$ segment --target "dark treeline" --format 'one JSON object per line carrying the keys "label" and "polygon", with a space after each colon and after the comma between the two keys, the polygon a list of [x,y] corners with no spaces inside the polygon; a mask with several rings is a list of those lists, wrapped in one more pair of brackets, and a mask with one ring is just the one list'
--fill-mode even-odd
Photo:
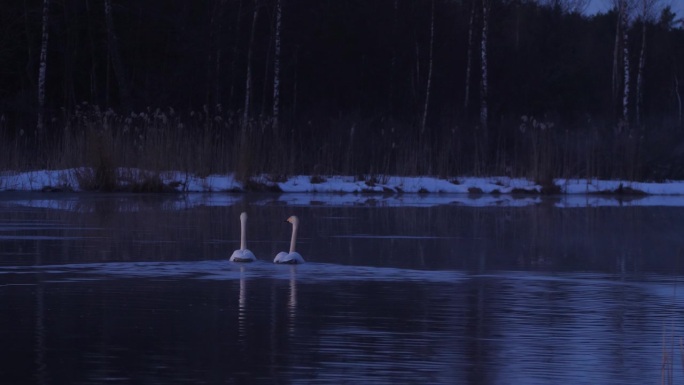
{"label": "dark treeline", "polygon": [[366,175],[400,174],[465,175],[507,174],[548,181],[555,177],[598,177],[644,179],[684,178],[684,123],[682,117],[684,86],[684,24],[677,14],[653,0],[615,0],[613,11],[587,17],[575,1],[561,0],[543,3],[521,0],[209,0],[205,1],[59,0],[5,1],[0,12],[0,124],[2,169],[93,165],[99,167],[135,166],[162,170],[172,168],[202,173],[236,171],[242,178],[261,172],[278,177],[295,173]]}

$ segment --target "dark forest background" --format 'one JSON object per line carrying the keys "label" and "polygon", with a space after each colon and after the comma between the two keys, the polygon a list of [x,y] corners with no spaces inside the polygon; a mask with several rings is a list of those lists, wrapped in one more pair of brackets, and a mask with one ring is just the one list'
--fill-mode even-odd
{"label": "dark forest background", "polygon": [[89,166],[102,168],[139,167],[151,170],[181,170],[201,174],[235,172],[242,179],[261,173],[277,178],[300,173],[319,175],[499,175],[524,176],[544,183],[556,177],[596,177],[658,180],[684,177],[684,123],[682,116],[684,85],[684,24],[680,16],[655,1],[616,0],[611,12],[586,16],[580,2],[507,0],[208,0],[204,1],[132,0],[4,0],[0,13],[0,170]]}

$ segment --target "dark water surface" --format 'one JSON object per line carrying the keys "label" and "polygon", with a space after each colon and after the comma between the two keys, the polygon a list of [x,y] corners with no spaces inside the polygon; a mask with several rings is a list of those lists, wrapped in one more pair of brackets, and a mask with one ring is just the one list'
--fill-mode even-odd
{"label": "dark water surface", "polygon": [[[508,203],[439,199],[402,199],[394,201],[333,195],[261,196],[226,195],[164,196],[10,193],[0,195],[0,384],[346,384],[657,384],[684,380],[680,344],[683,333],[684,207],[677,204],[640,206],[636,201],[609,205],[569,204],[562,199],[523,199]],[[283,220],[294,213],[301,218],[298,250],[308,262],[295,267],[271,264],[276,252],[288,249],[291,227]],[[261,261],[237,265],[226,260],[239,245],[239,212],[248,211],[248,246]]]}

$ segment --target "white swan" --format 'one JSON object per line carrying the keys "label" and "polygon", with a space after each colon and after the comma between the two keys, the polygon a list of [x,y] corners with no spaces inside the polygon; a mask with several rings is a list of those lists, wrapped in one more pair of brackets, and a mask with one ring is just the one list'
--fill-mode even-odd
{"label": "white swan", "polygon": [[300,254],[295,251],[295,246],[298,227],[299,223],[299,219],[295,216],[290,216],[286,221],[292,224],[292,234],[290,248],[289,253],[283,252],[278,253],[274,259],[274,263],[294,264],[303,263],[305,262],[303,258]]}
{"label": "white swan", "polygon": [[241,242],[240,249],[234,251],[229,260],[232,262],[249,262],[256,261],[256,257],[251,251],[246,248],[246,228],[247,214],[243,211],[240,216],[241,226]]}

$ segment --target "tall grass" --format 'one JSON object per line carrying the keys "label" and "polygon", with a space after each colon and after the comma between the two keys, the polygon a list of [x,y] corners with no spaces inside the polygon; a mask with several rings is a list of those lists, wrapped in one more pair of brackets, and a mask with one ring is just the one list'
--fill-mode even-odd
{"label": "tall grass", "polygon": [[563,125],[548,117],[525,116],[491,125],[487,130],[447,119],[423,133],[415,123],[377,117],[371,118],[355,113],[334,117],[318,116],[275,124],[267,117],[243,120],[240,112],[222,110],[221,105],[194,111],[178,112],[171,108],[151,109],[126,115],[83,103],[71,113],[64,112],[49,123],[47,138],[37,138],[32,130],[9,126],[4,120],[0,120],[0,170],[84,168],[82,178],[87,189],[109,190],[117,188],[116,181],[121,179],[120,170],[134,168],[146,171],[146,178],[153,182],[160,172],[171,170],[202,176],[217,173],[234,173],[239,180],[248,181],[254,176],[266,174],[276,181],[293,174],[330,175],[352,175],[372,179],[387,175],[436,175],[449,179],[464,175],[503,175],[529,178],[552,188],[554,178],[562,177],[640,179],[659,177],[652,166],[662,159],[662,154],[672,152],[677,141],[671,138],[683,134],[662,129],[652,130],[607,126],[588,121],[580,125]]}

